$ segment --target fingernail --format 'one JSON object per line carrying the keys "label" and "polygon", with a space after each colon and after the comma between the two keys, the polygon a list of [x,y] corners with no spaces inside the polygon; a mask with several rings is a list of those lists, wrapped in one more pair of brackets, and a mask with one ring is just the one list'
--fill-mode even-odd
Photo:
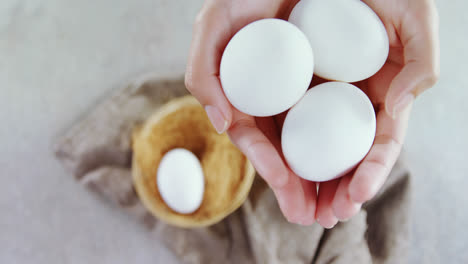
{"label": "fingernail", "polygon": [[316,219],[318,224],[322,226],[322,227],[326,229],[330,229],[334,227],[338,222],[338,219],[335,218],[334,221],[334,223],[330,225],[325,225],[322,223],[321,222],[319,218]]}
{"label": "fingernail", "polygon": [[410,103],[414,101],[414,95],[411,93],[409,93],[404,96],[394,105],[393,109],[392,118],[395,119],[399,113],[403,112],[408,106]]}
{"label": "fingernail", "polygon": [[215,107],[209,105],[205,107],[205,110],[209,119],[216,131],[220,134],[224,133],[226,131],[228,124],[227,120],[224,118],[220,111]]}

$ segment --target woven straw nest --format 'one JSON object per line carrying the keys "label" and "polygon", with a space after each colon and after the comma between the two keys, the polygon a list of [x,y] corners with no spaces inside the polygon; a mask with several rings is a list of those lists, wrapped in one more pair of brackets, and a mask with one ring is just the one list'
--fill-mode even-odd
{"label": "woven straw nest", "polygon": [[[219,135],[211,125],[202,106],[191,95],[179,98],[173,99],[162,107],[147,120],[144,125],[134,131],[133,138],[133,148],[132,173],[134,185],[138,195],[146,208],[156,217],[170,224],[181,227],[199,227],[211,225],[220,221],[239,207],[247,197],[255,176],[255,170],[248,160],[230,141],[226,134]],[[175,148],[184,148],[193,152],[201,162],[205,179],[205,192],[201,206],[197,211],[186,215],[177,213],[168,207],[161,198],[156,184],[157,170],[160,161],[166,152]]]}

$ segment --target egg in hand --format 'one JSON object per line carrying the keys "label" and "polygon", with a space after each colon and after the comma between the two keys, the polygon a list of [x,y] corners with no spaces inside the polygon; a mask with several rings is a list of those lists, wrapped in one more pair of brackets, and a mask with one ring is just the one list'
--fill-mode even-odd
{"label": "egg in hand", "polygon": [[348,82],[355,82],[369,78],[377,72],[385,63],[389,52],[389,41],[386,29],[376,13],[362,1],[354,0],[301,0],[294,8],[290,14],[289,21],[294,24],[304,32],[307,37],[314,52],[315,68],[314,73],[323,78],[330,80]]}
{"label": "egg in hand", "polygon": [[240,111],[252,116],[270,116],[278,114],[290,108],[302,97],[308,88],[313,75],[314,63],[313,53],[306,36],[295,25],[283,20],[271,19],[262,19],[251,23],[244,27],[234,35],[227,45],[222,56],[220,67],[220,79],[225,95],[232,105]]}
{"label": "egg in hand", "polygon": [[358,88],[351,84],[340,82],[327,82],[311,88],[301,100],[288,112],[283,125],[281,142],[284,156],[291,169],[299,176],[307,180],[318,182],[328,181],[341,176],[353,169],[367,154],[373,143],[376,130],[376,119],[373,106],[368,97]]}

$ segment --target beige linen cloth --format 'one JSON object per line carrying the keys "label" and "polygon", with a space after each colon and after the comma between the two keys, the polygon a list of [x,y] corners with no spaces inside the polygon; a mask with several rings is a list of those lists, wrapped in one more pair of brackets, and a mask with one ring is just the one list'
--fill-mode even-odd
{"label": "beige linen cloth", "polygon": [[182,78],[163,80],[146,75],[117,90],[56,141],[56,156],[78,181],[137,219],[147,227],[148,235],[163,242],[179,259],[181,263],[199,264],[218,263],[335,263],[405,263],[408,249],[410,181],[409,174],[399,160],[381,192],[370,202],[364,206],[364,210],[347,222],[340,223],[331,230],[325,230],[316,224],[309,227],[304,227],[288,223],[282,215],[272,192],[261,179],[257,176],[248,199],[239,209],[219,223],[210,227],[194,229],[182,229],[168,225],[152,217],[143,206],[133,188],[130,168],[132,152],[130,142],[131,131],[134,125],[142,122],[159,107],[172,98],[187,94]]}

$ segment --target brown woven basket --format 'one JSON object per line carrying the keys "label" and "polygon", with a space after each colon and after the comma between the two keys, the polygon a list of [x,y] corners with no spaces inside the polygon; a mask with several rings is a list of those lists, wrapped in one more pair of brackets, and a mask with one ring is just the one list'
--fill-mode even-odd
{"label": "brown woven basket", "polygon": [[[170,101],[150,117],[143,126],[135,130],[133,136],[133,148],[132,173],[134,185],[138,195],[146,208],[156,217],[170,224],[181,227],[199,227],[211,225],[220,221],[239,207],[247,197],[255,176],[255,170],[248,160],[230,141],[226,134],[219,135],[211,125],[203,108],[193,96],[185,96]],[[202,203],[198,210],[190,214],[180,214],[170,209],[161,198],[156,185],[157,169],[160,161],[166,152],[175,148],[184,148],[193,152],[201,162],[205,179],[205,191]]]}

